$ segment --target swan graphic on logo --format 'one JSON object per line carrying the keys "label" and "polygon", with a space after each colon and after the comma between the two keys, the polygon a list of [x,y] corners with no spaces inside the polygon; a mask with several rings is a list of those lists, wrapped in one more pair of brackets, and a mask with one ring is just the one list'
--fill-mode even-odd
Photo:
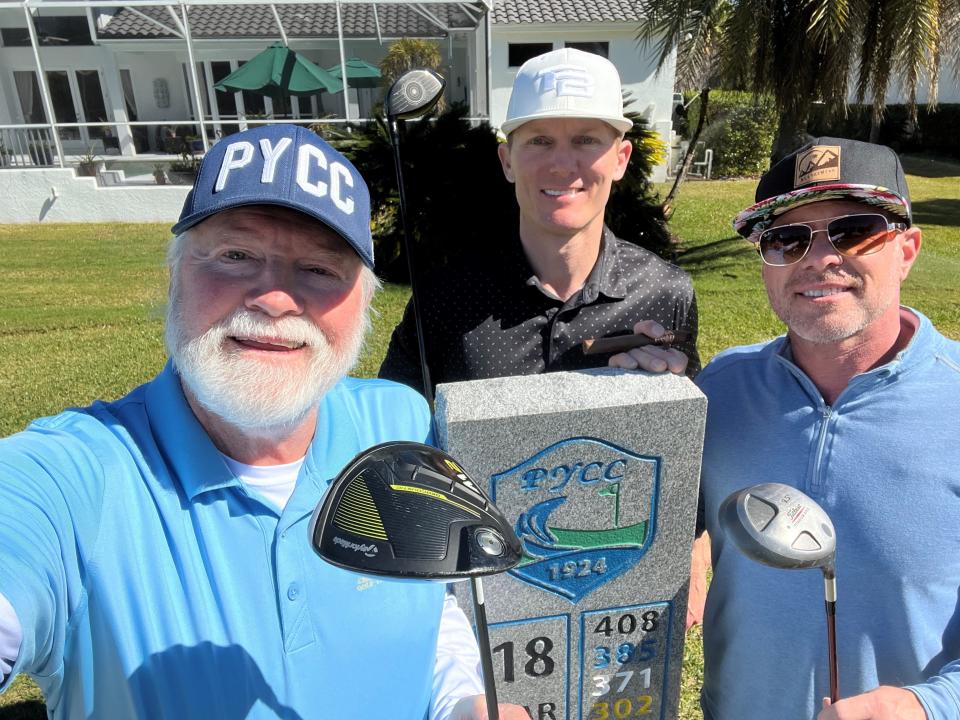
{"label": "swan graphic on logo", "polygon": [[595,438],[579,437],[556,442],[518,465],[490,477],[490,496],[512,521],[523,548],[521,564],[508,572],[522,581],[558,595],[574,603],[630,570],[648,550],[654,538],[661,458],[640,455]]}

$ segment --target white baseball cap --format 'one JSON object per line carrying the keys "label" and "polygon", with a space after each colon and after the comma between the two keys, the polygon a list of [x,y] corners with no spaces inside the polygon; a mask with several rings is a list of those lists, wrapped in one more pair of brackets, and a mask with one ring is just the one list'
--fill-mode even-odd
{"label": "white baseball cap", "polygon": [[541,118],[586,118],[603,120],[625,134],[634,123],[624,116],[620,78],[616,68],[609,60],[598,55],[571,48],[565,48],[546,53],[530,59],[521,66],[514,82],[508,106],[506,119],[501,126],[503,133],[508,134],[525,122]]}

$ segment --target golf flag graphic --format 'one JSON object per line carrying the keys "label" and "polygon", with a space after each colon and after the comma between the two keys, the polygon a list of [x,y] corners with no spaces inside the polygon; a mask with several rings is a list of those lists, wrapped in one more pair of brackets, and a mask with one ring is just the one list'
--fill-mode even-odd
{"label": "golf flag graphic", "polygon": [[655,533],[656,505],[661,459],[643,456],[594,438],[579,437],[555,443],[514,467],[491,476],[490,497],[502,508],[521,508],[511,520],[524,550],[520,565],[508,572],[518,579],[576,603],[594,590],[622,575],[636,565],[650,547]]}

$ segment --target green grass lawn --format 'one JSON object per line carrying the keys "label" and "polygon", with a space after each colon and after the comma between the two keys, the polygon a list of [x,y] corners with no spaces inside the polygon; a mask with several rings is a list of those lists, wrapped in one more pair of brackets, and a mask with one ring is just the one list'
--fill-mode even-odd
{"label": "green grass lawn", "polygon": [[[0,226],[0,254],[4,259],[3,281],[0,285],[0,437],[22,429],[30,419],[98,399],[114,399],[155,375],[165,361],[161,337],[166,286],[165,247],[169,237],[166,225],[94,225]],[[699,303],[701,355],[705,361],[724,347],[767,339],[783,332],[781,325],[769,309],[759,277],[759,260],[749,246],[735,235],[729,222],[735,213],[752,201],[754,181],[687,182],[683,187],[671,228],[682,240],[677,261],[693,275]],[[916,220],[923,229],[923,250],[904,288],[904,302],[925,312],[947,335],[960,339],[960,165],[919,158],[906,161]],[[356,374],[374,375],[408,296],[408,288],[388,285],[376,300],[375,330]],[[680,714],[683,720],[701,719],[697,698],[702,674],[702,655],[699,629],[688,634]],[[45,717],[37,689],[22,677],[0,700],[0,719]]]}

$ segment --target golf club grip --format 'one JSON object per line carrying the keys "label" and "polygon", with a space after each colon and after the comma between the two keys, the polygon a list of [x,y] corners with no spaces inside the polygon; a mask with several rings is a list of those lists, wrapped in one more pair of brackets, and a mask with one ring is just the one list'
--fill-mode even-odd
{"label": "golf club grip", "polygon": [[471,585],[478,640],[480,652],[484,688],[487,707],[488,720],[499,720],[499,711],[492,660],[492,654],[490,646],[484,598],[481,578],[474,576],[471,580]]}
{"label": "golf club grip", "polygon": [[588,339],[582,342],[583,353],[587,355],[624,352],[631,349],[648,345],[667,346],[688,340],[690,333],[685,331],[669,331],[655,339],[641,333],[604,338]]}
{"label": "golf club grip", "polygon": [[836,703],[839,699],[839,689],[838,668],[836,638],[836,605],[835,601],[826,600],[826,611],[828,642],[828,655],[829,673],[830,693],[831,703]]}

